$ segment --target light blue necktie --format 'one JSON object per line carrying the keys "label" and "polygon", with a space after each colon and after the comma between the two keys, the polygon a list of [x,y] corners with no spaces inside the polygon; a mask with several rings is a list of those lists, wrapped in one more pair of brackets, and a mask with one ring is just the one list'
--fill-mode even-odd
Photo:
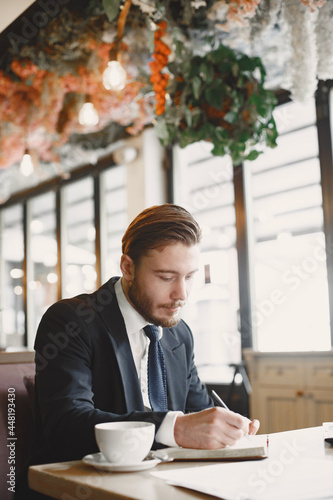
{"label": "light blue necktie", "polygon": [[163,350],[159,340],[159,331],[157,326],[153,325],[148,325],[143,329],[150,341],[148,353],[148,392],[150,404],[153,411],[167,411],[167,395],[166,372]]}

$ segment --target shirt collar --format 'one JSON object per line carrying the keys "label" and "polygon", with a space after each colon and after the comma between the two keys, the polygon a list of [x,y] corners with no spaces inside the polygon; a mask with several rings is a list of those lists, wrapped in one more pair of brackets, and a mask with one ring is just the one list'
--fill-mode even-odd
{"label": "shirt collar", "polygon": [[[127,333],[130,335],[144,328],[148,323],[136,310],[131,304],[126,297],[123,290],[120,278],[115,284],[115,291],[119,307],[125,323]],[[163,337],[162,336],[162,328],[158,326],[159,330],[159,338]]]}
{"label": "shirt collar", "polygon": [[121,282],[121,278],[115,283],[115,290],[120,310],[124,319],[125,324],[128,335],[129,334],[133,333],[143,328],[147,325],[147,321],[137,312],[127,299],[123,291]]}

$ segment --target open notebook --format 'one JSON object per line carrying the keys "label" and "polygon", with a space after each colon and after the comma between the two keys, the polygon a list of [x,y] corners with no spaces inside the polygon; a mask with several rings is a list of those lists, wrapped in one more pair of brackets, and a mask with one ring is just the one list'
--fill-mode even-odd
{"label": "open notebook", "polygon": [[165,448],[154,452],[155,457],[167,458],[175,460],[245,460],[266,458],[268,455],[268,439],[266,435],[258,435],[245,437],[237,442],[235,445],[213,450],[205,450],[174,447]]}

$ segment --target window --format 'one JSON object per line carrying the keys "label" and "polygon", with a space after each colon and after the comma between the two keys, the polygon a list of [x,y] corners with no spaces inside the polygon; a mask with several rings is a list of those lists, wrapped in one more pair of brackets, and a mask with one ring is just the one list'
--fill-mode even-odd
{"label": "window", "polygon": [[73,183],[67,186],[64,191],[64,204],[62,213],[64,229],[62,233],[64,239],[62,245],[65,250],[63,266],[64,272],[64,277],[62,289],[62,297],[70,297],[85,292],[90,293],[96,289],[96,280],[97,276],[96,269],[95,238],[96,234],[94,212],[94,189],[93,180],[90,176],[86,178]]}
{"label": "window", "polygon": [[[333,174],[328,117],[329,92],[327,87],[316,96],[320,119],[317,124],[314,100],[302,105],[290,102],[276,108],[276,117],[280,134],[277,149],[265,151],[256,161],[245,164],[241,170],[233,169],[228,158],[211,156],[209,143],[195,143],[184,149],[175,147],[173,153],[173,201],[187,208],[198,221],[203,230],[200,267],[184,316],[194,333],[197,365],[202,379],[208,383],[230,382],[233,372],[229,365],[241,361],[241,343],[248,345],[253,334],[253,348],[265,351],[324,350],[331,348],[328,285],[333,294],[333,279],[327,281],[332,271],[333,207],[330,194],[333,190]],[[0,346],[24,346],[28,340],[31,348],[39,319],[47,307],[59,298],[95,290],[98,285],[120,272],[121,238],[129,222],[127,213],[140,206],[145,195],[137,184],[141,170],[134,176],[126,174],[136,165],[111,165],[104,161],[99,165],[82,170],[67,180],[50,184],[48,192],[44,186],[26,201],[9,200],[0,210]],[[160,177],[150,175],[145,179],[155,186],[161,182]],[[250,231],[245,238],[244,204]],[[137,195],[138,199],[127,200],[128,191]],[[253,332],[248,329],[251,325],[249,311],[252,315]],[[248,297],[252,299],[250,312]],[[248,282],[253,293],[248,293]],[[326,253],[325,240],[329,242]]]}
{"label": "window", "polygon": [[328,290],[322,201],[321,182],[316,121],[315,102],[312,100],[306,104],[288,103],[276,109],[276,116],[279,132],[278,147],[265,153],[254,162],[245,166],[250,169],[252,178],[251,187],[253,198],[254,266],[255,297],[252,315],[256,331],[255,346],[260,351],[324,350],[330,348],[330,335]]}
{"label": "window", "polygon": [[121,243],[122,237],[128,225],[127,214],[126,170],[125,165],[118,165],[104,172],[101,177],[102,195],[102,219],[104,227],[102,238],[102,283],[108,280],[113,276],[119,276],[120,272]]}
{"label": "window", "polygon": [[29,325],[28,330],[30,334],[29,343],[32,347],[36,331],[42,315],[50,305],[57,301],[58,296],[57,251],[56,226],[55,194],[53,191],[31,199],[29,203],[30,209],[29,232],[30,254],[31,258],[29,262],[28,273],[28,284],[27,289],[29,309]]}
{"label": "window", "polygon": [[45,311],[60,298],[72,297],[77,294],[94,292],[99,284],[120,273],[121,239],[128,224],[127,203],[126,165],[116,165],[109,168],[105,164],[93,177],[88,173],[78,179],[65,181],[63,186],[51,184],[50,189],[42,194],[36,194],[20,204],[11,205],[0,209],[0,347],[33,346],[36,332],[41,318]]}
{"label": "window", "polygon": [[2,211],[0,220],[1,226],[1,247],[0,251],[1,259],[1,270],[0,274],[1,286],[0,307],[1,333],[1,347],[14,346],[23,346],[25,341],[24,337],[25,331],[24,287],[24,243],[23,220],[23,209],[21,205],[15,205]]}
{"label": "window", "polygon": [[[207,374],[210,382],[212,373],[224,378],[227,371],[212,370],[213,366],[238,362],[241,350],[237,322],[239,299],[237,249],[243,243],[236,241],[235,218],[235,202],[245,202],[247,217],[250,222],[248,240],[252,246],[249,257],[250,284],[253,291],[252,310],[253,348],[264,351],[290,351],[325,350],[331,348],[328,285],[321,178],[315,99],[305,104],[289,102],[276,108],[276,118],[279,131],[278,147],[274,149],[268,149],[255,161],[244,164],[246,200],[234,200],[232,168],[226,158],[212,157],[209,153],[207,144],[196,143],[184,149],[174,148],[174,184],[175,202],[182,204],[193,214],[203,228],[203,239],[200,272],[186,311],[186,316],[195,336],[197,365]],[[206,368],[211,363],[210,371]]]}
{"label": "window", "polygon": [[239,295],[238,288],[238,266],[237,262],[233,172],[230,159],[211,156],[208,143],[194,143],[184,149],[174,148],[175,181],[175,202],[187,208],[201,226],[203,233],[199,272],[195,279],[193,289],[184,313],[184,318],[189,324],[193,332],[195,340],[196,363],[201,377],[206,382],[227,382],[231,380],[234,371],[227,365],[239,362],[241,358],[240,335],[238,328]]}

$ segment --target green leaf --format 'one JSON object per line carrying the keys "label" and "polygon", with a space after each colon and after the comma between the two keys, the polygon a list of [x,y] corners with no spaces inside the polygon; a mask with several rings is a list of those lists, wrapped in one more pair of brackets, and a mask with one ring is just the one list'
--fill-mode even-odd
{"label": "green leaf", "polygon": [[[190,61],[191,63],[191,73],[190,71],[191,76],[199,75],[200,71],[201,59],[202,61],[201,57],[197,56],[196,56]],[[189,58],[186,58],[187,61],[189,61]]]}
{"label": "green leaf", "polygon": [[221,74],[224,75],[228,76],[231,72],[232,70],[233,62],[231,61],[227,61],[223,62],[220,62],[219,66],[218,64],[218,69]]}
{"label": "green leaf", "polygon": [[224,156],[226,153],[226,149],[224,145],[220,143],[214,143],[214,146],[211,152],[213,155],[218,156]]}
{"label": "green leaf", "polygon": [[238,138],[241,142],[246,143],[250,138],[250,134],[249,130],[244,130],[242,131],[241,131],[238,137]]}
{"label": "green leaf", "polygon": [[214,81],[210,87],[206,88],[204,94],[205,98],[210,105],[220,110],[222,109],[222,107],[224,99],[225,89],[225,85],[220,81]]}
{"label": "green leaf", "polygon": [[250,161],[254,161],[255,160],[259,157],[262,152],[255,150],[252,151],[247,155],[246,160]]}
{"label": "green leaf", "polygon": [[181,41],[177,40],[175,42],[174,40],[174,45],[175,49],[174,49],[177,59],[181,59],[182,58],[182,54],[184,47],[183,43]]}
{"label": "green leaf", "polygon": [[241,71],[244,72],[252,72],[257,68],[258,64],[256,58],[250,58],[247,56],[243,56],[239,61],[239,66]]}
{"label": "green leaf", "polygon": [[209,138],[210,140],[213,136],[215,131],[215,127],[211,124],[207,122],[203,124],[197,134],[198,140],[206,140]]}
{"label": "green leaf", "polygon": [[260,95],[254,93],[253,92],[249,98],[248,103],[248,104],[252,104],[254,105],[257,112],[259,116],[265,117],[266,115],[266,104],[265,102]]}
{"label": "green leaf", "polygon": [[109,21],[110,22],[112,21],[118,16],[119,12],[120,4],[120,0],[102,0],[102,4]]}
{"label": "green leaf", "polygon": [[241,153],[245,152],[246,148],[246,143],[242,142],[236,142],[234,145],[234,150],[238,152],[239,153]]}
{"label": "green leaf", "polygon": [[266,129],[266,133],[267,137],[266,142],[267,145],[273,148],[277,146],[277,142],[276,141],[278,137],[278,133],[274,119],[272,118],[269,122]]}
{"label": "green leaf", "polygon": [[195,99],[199,99],[200,95],[201,88],[202,86],[202,82],[199,76],[195,76],[192,80],[192,86],[193,92]]}
{"label": "green leaf", "polygon": [[228,48],[221,44],[217,49],[211,52],[208,56],[210,60],[214,63],[218,63],[224,60],[234,61],[236,58],[235,52],[231,49]]}
{"label": "green leaf", "polygon": [[231,124],[233,124],[237,122],[238,118],[238,113],[233,111],[229,111],[223,118],[225,121]]}
{"label": "green leaf", "polygon": [[167,126],[164,120],[157,120],[156,123],[155,127],[156,133],[159,139],[162,141],[167,143],[169,139],[169,134]]}
{"label": "green leaf", "polygon": [[182,133],[179,140],[179,144],[181,148],[183,148],[190,144],[197,141],[196,135],[189,129],[185,129]]}
{"label": "green leaf", "polygon": [[201,110],[198,108],[194,108],[191,113],[192,115],[192,126],[195,127],[197,126],[201,118],[202,114],[202,110]]}
{"label": "green leaf", "polygon": [[194,76],[193,73],[193,68],[191,62],[188,58],[185,57],[182,61],[181,66],[180,64],[181,73],[184,79],[192,78]]}
{"label": "green leaf", "polygon": [[215,135],[218,141],[224,141],[228,139],[228,131],[222,127],[216,127],[215,130]]}
{"label": "green leaf", "polygon": [[211,65],[209,65],[204,62],[203,61],[200,65],[199,70],[199,74],[202,79],[207,83],[205,84],[209,84],[213,81],[214,77],[214,67]]}
{"label": "green leaf", "polygon": [[235,78],[239,75],[240,69],[240,67],[238,63],[236,61],[232,66],[231,71],[232,69],[232,73]]}
{"label": "green leaf", "polygon": [[187,126],[190,127],[192,126],[192,116],[191,111],[187,106],[185,109],[185,117]]}

